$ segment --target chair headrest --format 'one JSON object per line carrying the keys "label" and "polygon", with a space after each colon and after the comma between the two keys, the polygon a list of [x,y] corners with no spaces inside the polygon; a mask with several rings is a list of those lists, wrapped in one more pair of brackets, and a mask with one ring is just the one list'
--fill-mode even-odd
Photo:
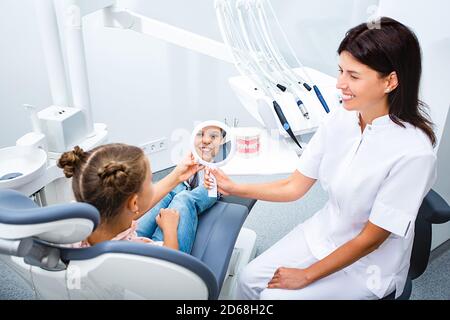
{"label": "chair headrest", "polygon": [[4,239],[15,240],[32,237],[56,244],[68,244],[81,241],[88,237],[97,226],[100,220],[100,216],[98,210],[94,207],[88,204],[82,203],[73,203],[44,207],[40,207],[26,196],[18,192],[11,190],[0,190],[0,238]]}

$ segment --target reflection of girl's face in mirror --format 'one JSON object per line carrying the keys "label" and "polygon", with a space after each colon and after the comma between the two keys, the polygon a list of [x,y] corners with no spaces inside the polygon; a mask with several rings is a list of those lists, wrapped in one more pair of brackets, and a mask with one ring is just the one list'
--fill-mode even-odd
{"label": "reflection of girl's face in mirror", "polygon": [[219,127],[215,126],[209,126],[204,128],[196,134],[195,139],[195,148],[198,154],[204,161],[209,162],[214,162],[214,157],[218,154],[220,150],[220,146],[223,144],[224,138],[223,130]]}

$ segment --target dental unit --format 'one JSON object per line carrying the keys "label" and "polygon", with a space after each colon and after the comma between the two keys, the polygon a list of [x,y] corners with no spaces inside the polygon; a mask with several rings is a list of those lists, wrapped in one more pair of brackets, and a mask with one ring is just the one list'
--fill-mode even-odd
{"label": "dental unit", "polygon": [[[242,15],[239,16],[241,23],[244,39],[240,38],[237,28],[232,22],[235,19],[230,4],[226,1],[220,0],[216,2],[216,11],[224,40],[228,45],[235,59],[237,69],[244,75],[253,80],[257,87],[268,97],[272,97],[274,100],[272,102],[275,112],[284,129],[301,150],[302,148],[294,134],[289,123],[284,114],[278,102],[274,99],[276,94],[275,92],[276,84],[271,75],[265,71],[262,65],[249,56],[258,54],[253,49],[244,25]],[[263,115],[260,110],[261,117],[267,119],[267,114]]]}

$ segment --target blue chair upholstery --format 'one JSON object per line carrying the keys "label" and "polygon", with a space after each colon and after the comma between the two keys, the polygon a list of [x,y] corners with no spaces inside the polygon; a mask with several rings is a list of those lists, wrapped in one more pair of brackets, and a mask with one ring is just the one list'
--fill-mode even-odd
{"label": "blue chair upholstery", "polygon": [[0,223],[18,225],[27,225],[43,223],[74,218],[80,218],[90,220],[94,223],[94,228],[96,228],[100,220],[97,209],[88,204],[82,203],[73,203],[53,206],[42,208],[29,198],[18,192],[13,190],[0,190]]}

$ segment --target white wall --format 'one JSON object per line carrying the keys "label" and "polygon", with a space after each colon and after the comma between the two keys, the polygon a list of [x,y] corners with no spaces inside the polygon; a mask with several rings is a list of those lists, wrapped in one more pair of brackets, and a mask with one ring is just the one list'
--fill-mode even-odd
{"label": "white wall", "polygon": [[[278,16],[280,23],[287,35],[295,52],[303,64],[317,69],[330,75],[337,76],[337,49],[345,34],[350,28],[368,20],[370,14],[366,11],[375,4],[378,4],[378,0],[343,0],[335,1],[331,0],[311,1],[280,1],[272,0],[271,3]],[[289,58],[289,53],[286,48],[285,53]]]}
{"label": "white wall", "polygon": [[0,129],[0,147],[13,145],[16,139],[25,133],[31,130],[31,125],[26,117],[25,111],[21,106],[26,103],[41,106],[47,106],[51,99],[44,60],[37,27],[34,10],[30,0],[23,1],[7,0],[1,0],[0,5]]}
{"label": "white wall", "polygon": [[[101,14],[95,14],[85,18],[86,31],[85,38],[94,121],[108,124],[110,135],[110,141],[119,141],[137,145],[163,137],[170,138],[177,129],[191,131],[195,121],[239,117],[243,125],[252,125],[257,124],[243,109],[227,84],[227,79],[237,74],[232,65],[176,47],[154,39],[128,31],[108,29],[101,26]],[[42,50],[39,39],[33,4],[31,0],[1,0],[0,5],[0,37],[2,44],[0,54],[0,102],[1,122],[0,147],[13,145],[18,138],[30,130],[31,126],[21,105],[25,103],[37,105],[41,109],[51,104],[51,100]],[[219,31],[215,23],[214,10],[208,3],[204,3],[193,11],[187,8],[178,14],[179,19],[190,15],[192,24],[198,29],[210,30],[219,40]],[[153,170],[161,169],[171,165],[171,150],[152,156]],[[158,2],[140,1],[147,7],[157,6],[161,12],[173,13],[173,6],[177,1]],[[213,18],[205,21],[197,18],[209,15]],[[172,141],[172,146],[177,145],[178,141]],[[125,4],[133,1],[120,1]]]}
{"label": "white wall", "polygon": [[441,139],[450,104],[450,27],[447,25],[450,18],[450,2],[445,0],[419,1],[395,0],[397,1],[382,0],[380,3],[380,10],[381,14],[390,16],[398,20],[412,28],[417,35],[421,44],[423,52],[423,76],[421,92],[423,100],[430,106],[432,118],[436,125],[436,132],[440,141]]}

